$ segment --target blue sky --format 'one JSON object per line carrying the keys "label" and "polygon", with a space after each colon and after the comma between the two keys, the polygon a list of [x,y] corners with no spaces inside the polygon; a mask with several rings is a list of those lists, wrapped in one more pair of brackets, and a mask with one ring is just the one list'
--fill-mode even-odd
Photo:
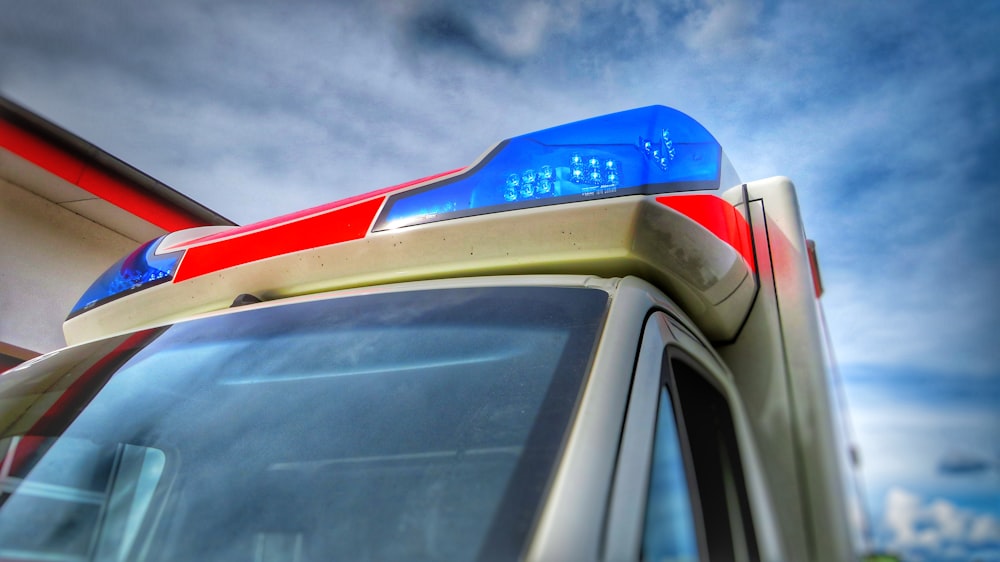
{"label": "blue sky", "polygon": [[1000,226],[996,169],[1000,148],[1000,2],[772,2],[736,0],[493,2],[335,2],[193,1],[113,3],[0,0],[0,92],[242,224],[468,164],[499,139],[587,117],[650,104],[671,105],[693,116],[717,136],[744,180],[787,174],[797,183],[809,236],[817,240],[827,293],[823,300],[863,459],[873,521],[880,544],[923,560],[1000,559],[1000,317],[995,290],[1000,284]]}

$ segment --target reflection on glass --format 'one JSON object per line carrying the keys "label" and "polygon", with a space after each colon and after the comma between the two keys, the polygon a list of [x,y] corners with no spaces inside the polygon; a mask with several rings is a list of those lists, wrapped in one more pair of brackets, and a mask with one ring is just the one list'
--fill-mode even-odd
{"label": "reflection on glass", "polygon": [[0,521],[0,557],[34,560],[274,560],[469,559],[484,554],[515,558],[521,551],[561,444],[607,306],[606,292],[579,288],[523,287],[444,290],[367,295],[251,310],[176,325],[168,329],[95,343],[0,378],[0,436],[7,436]]}
{"label": "reflection on glass", "polygon": [[645,561],[667,562],[694,561],[698,560],[697,541],[680,443],[669,392],[664,387],[661,392],[655,438],[653,465],[651,474],[641,558]]}
{"label": "reflection on glass", "polygon": [[5,453],[0,468],[0,502],[0,558],[23,560],[89,560],[96,550],[96,560],[126,560],[128,551],[136,537],[139,524],[146,516],[152,495],[163,473],[165,458],[164,451],[126,444],[102,446],[88,440],[68,438],[57,439],[39,436],[16,436],[0,440],[0,449]]}

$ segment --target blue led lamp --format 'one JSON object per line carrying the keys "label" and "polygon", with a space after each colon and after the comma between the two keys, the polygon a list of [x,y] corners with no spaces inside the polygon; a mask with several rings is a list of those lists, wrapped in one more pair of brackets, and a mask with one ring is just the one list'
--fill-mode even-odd
{"label": "blue led lamp", "polygon": [[67,319],[74,317],[103,304],[144,288],[170,281],[173,277],[184,251],[180,251],[161,255],[154,254],[163,236],[144,244],[127,256],[107,269],[88,289],[73,308]]}
{"label": "blue led lamp", "polygon": [[455,218],[597,198],[686,191],[716,190],[738,184],[739,180],[714,137],[699,123],[682,112],[664,106],[650,106],[580,121],[512,138],[501,143],[476,166],[459,175],[391,196],[374,226],[376,231]]}

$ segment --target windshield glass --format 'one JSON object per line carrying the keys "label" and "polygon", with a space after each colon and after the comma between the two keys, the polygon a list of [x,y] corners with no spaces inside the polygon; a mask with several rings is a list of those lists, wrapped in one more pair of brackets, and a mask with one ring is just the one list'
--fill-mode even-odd
{"label": "windshield glass", "polygon": [[246,310],[70,348],[0,377],[0,560],[290,560],[369,559],[444,560],[517,557],[522,551],[557,457],[603,322],[609,295],[596,289],[556,287],[493,287],[372,294]]}

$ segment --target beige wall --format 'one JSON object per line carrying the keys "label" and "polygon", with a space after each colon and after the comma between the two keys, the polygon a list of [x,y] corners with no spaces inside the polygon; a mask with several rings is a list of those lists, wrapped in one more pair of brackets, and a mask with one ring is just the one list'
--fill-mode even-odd
{"label": "beige wall", "polygon": [[0,177],[0,342],[39,352],[47,352],[65,345],[61,325],[73,305],[94,280],[112,264],[136,248],[142,241],[133,240],[68,210]]}

